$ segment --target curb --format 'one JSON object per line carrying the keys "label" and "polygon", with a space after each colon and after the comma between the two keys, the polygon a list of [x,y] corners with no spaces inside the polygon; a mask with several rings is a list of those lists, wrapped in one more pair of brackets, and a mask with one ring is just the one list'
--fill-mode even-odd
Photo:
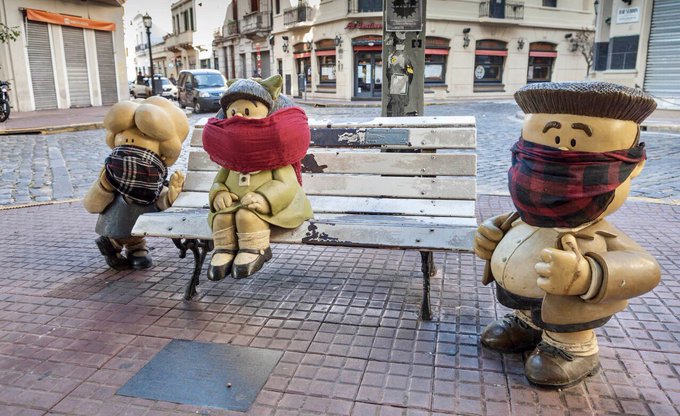
{"label": "curb", "polygon": [[103,122],[92,122],[90,123],[78,123],[70,125],[36,127],[24,128],[11,128],[3,130],[0,130],[0,135],[14,135],[37,134],[51,134],[99,129],[103,128]]}

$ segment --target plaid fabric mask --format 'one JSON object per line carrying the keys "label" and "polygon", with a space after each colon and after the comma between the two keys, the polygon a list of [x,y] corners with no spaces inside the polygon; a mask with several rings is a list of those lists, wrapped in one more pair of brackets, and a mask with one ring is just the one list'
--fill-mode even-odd
{"label": "plaid fabric mask", "polygon": [[614,197],[614,192],[628,177],[639,163],[646,159],[644,142],[630,149],[599,153],[592,152],[566,151],[526,141],[521,137],[512,148],[512,165],[508,173],[509,189],[513,202],[523,221],[531,225],[541,227],[561,227],[572,228],[594,220],[603,213]]}
{"label": "plaid fabric mask", "polygon": [[156,201],[163,187],[163,183],[167,175],[167,168],[161,159],[154,153],[146,149],[134,146],[124,145],[115,147],[112,152],[105,160],[106,177],[110,184],[121,194],[135,202],[146,205]]}

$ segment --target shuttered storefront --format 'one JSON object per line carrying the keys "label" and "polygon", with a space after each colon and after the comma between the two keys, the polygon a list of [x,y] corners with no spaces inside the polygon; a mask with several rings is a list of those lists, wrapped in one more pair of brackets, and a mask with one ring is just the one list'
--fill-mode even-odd
{"label": "shuttered storefront", "polygon": [[62,26],[62,32],[69,88],[70,102],[70,107],[85,107],[91,105],[89,81],[83,29],[74,27]]}
{"label": "shuttered storefront", "polygon": [[39,22],[27,21],[26,26],[28,48],[27,48],[35,106],[36,110],[49,109],[53,109],[57,108],[57,101],[54,74],[49,35],[48,30],[48,24]]}
{"label": "shuttered storefront", "polygon": [[100,89],[102,96],[102,105],[110,105],[118,102],[118,94],[114,55],[113,41],[112,32],[95,30],[95,37],[97,53],[98,66]]}
{"label": "shuttered storefront", "polygon": [[661,97],[680,97],[680,23],[680,2],[676,0],[654,0],[645,76],[644,89],[653,95]]}

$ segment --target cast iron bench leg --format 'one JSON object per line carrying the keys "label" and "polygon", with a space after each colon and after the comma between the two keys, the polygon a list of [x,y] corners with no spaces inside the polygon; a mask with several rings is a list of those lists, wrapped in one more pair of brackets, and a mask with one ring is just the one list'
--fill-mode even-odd
{"label": "cast iron bench leg", "polygon": [[194,270],[191,279],[187,285],[183,298],[186,300],[190,300],[197,293],[196,288],[199,284],[199,280],[203,265],[207,253],[212,250],[212,240],[192,239],[185,239],[183,242],[182,239],[171,239],[180,251],[179,258],[186,258],[186,251],[188,250],[192,251],[194,258]]}
{"label": "cast iron bench leg", "polygon": [[430,303],[430,277],[436,275],[436,267],[434,264],[433,251],[420,251],[422,264],[421,269],[423,273],[423,297],[421,307],[421,319],[430,321],[432,319]]}

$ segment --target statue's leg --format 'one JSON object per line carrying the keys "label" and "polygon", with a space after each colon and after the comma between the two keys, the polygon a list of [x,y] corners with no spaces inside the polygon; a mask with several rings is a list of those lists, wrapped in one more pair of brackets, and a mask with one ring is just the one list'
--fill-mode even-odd
{"label": "statue's leg", "polygon": [[128,270],[131,266],[128,259],[122,254],[123,244],[121,244],[115,240],[105,236],[101,236],[95,240],[96,245],[105,259],[108,266],[116,270]]}
{"label": "statue's leg", "polygon": [[231,273],[232,265],[237,252],[238,246],[236,236],[236,230],[234,224],[234,213],[215,214],[212,225],[212,236],[215,250],[213,252],[208,270],[208,279],[214,281],[222,280],[227,275]]}
{"label": "statue's leg", "polygon": [[139,270],[148,268],[152,266],[152,259],[144,237],[138,236],[133,236],[122,239],[117,239],[117,242],[125,246],[126,252],[126,256],[128,259],[132,268]]}
{"label": "statue's leg", "polygon": [[270,246],[270,231],[269,224],[247,209],[239,209],[236,214],[236,223],[239,251],[234,261],[232,272],[233,278],[242,278],[247,277],[260,270],[264,263],[272,257]]}
{"label": "statue's leg", "polygon": [[532,384],[550,388],[562,388],[570,386],[597,372],[599,365],[599,358],[597,340],[594,330],[590,329],[576,332],[560,332],[544,331],[543,339],[525,361],[525,375]]}

